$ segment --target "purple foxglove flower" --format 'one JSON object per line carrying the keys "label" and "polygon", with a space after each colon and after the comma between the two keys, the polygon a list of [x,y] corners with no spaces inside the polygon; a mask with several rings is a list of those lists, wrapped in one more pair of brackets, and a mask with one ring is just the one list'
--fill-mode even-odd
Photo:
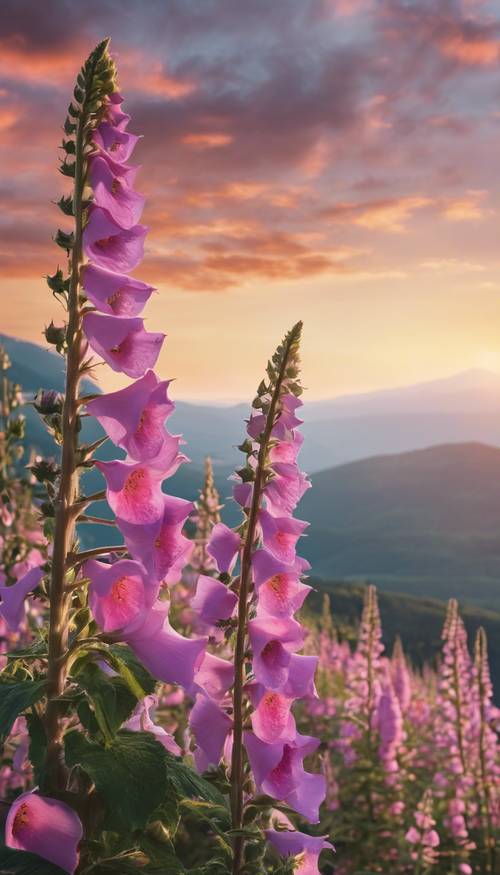
{"label": "purple foxglove flower", "polygon": [[14,801],[7,816],[5,831],[5,843],[8,847],[37,854],[69,873],[74,873],[78,865],[79,859],[78,847],[83,835],[82,825],[76,812],[64,803],[51,798],[40,796],[32,792],[28,792],[21,795]]}
{"label": "purple foxglove flower", "polygon": [[160,381],[153,371],[149,370],[144,376],[124,389],[95,398],[86,405],[88,413],[97,419],[114,444],[125,449],[131,458],[138,461],[147,461],[156,457],[168,445],[173,458],[178,456],[180,438],[169,434],[164,428],[165,420],[173,411],[175,406],[168,396],[169,381]]}
{"label": "purple foxglove flower", "polygon": [[109,315],[124,317],[134,317],[140,314],[155,288],[122,273],[115,273],[92,264],[86,264],[83,273],[83,286],[86,296],[98,310]]}
{"label": "purple foxglove flower", "polygon": [[124,634],[133,631],[141,626],[147,613],[155,602],[159,588],[157,581],[149,577],[140,562],[124,559],[110,565],[90,558],[84,565],[82,571],[84,576],[90,578],[89,597],[90,608],[95,619],[106,633],[124,629]]}
{"label": "purple foxglove flower", "polygon": [[105,269],[127,273],[134,269],[142,261],[144,250],[144,241],[148,231],[146,226],[137,224],[128,229],[123,229],[105,210],[93,205],[89,210],[89,219],[83,233],[83,246],[85,254],[90,261]]}
{"label": "purple foxglove flower", "polygon": [[219,701],[223,699],[226,693],[234,683],[234,665],[232,661],[225,660],[210,653],[206,652],[202,661],[195,673],[193,687],[190,691],[191,695],[196,695],[200,690],[212,699]]}
{"label": "purple foxglove flower", "polygon": [[185,559],[187,552],[192,549],[192,542],[181,533],[185,521],[193,509],[193,503],[179,498],[159,493],[159,514],[151,524],[137,521],[131,524],[121,513],[117,513],[119,527],[124,537],[131,556],[140,560],[148,572],[161,582],[170,571]]}
{"label": "purple foxglove flower", "polygon": [[228,735],[232,728],[232,721],[224,711],[214,701],[199,693],[189,716],[189,724],[196,741],[198,749],[195,754],[196,763],[199,771],[204,771],[211,765],[217,766],[222,758],[224,746]]}
{"label": "purple foxglove flower", "polygon": [[303,521],[288,517],[275,517],[265,510],[261,510],[259,514],[259,519],[262,531],[264,546],[269,551],[277,558],[290,565],[294,563],[295,557],[295,549],[297,541],[309,524]]}
{"label": "purple foxglove flower", "polygon": [[266,833],[267,839],[282,857],[293,856],[300,857],[294,870],[295,875],[320,875],[318,864],[319,855],[323,849],[335,850],[333,845],[328,841],[326,836],[312,836],[296,831],[268,829]]}
{"label": "purple foxglove flower", "polygon": [[158,358],[165,337],[163,333],[147,332],[144,328],[144,321],[140,318],[121,318],[92,312],[85,315],[83,321],[83,329],[91,347],[114,371],[122,372],[133,378],[142,377],[148,368],[153,368]]}
{"label": "purple foxglove flower", "polygon": [[108,98],[105,110],[105,120],[116,129],[121,131],[125,130],[131,118],[130,116],[122,111],[120,106],[123,101],[123,98],[119,92],[113,92]]}
{"label": "purple foxglove flower", "polygon": [[192,684],[196,670],[202,662],[207,638],[185,638],[172,628],[168,619],[168,603],[158,601],[148,614],[142,626],[124,639],[130,646],[136,655],[155,678],[166,683],[178,684],[188,689]]}
{"label": "purple foxglove flower", "polygon": [[265,487],[263,493],[270,508],[273,512],[291,514],[306,491],[312,485],[305,474],[301,472],[295,463],[276,462],[273,466],[274,475]]}
{"label": "purple foxglove flower", "polygon": [[295,720],[291,712],[293,700],[278,692],[264,689],[261,684],[253,684],[249,691],[254,709],[251,718],[253,731],[256,737],[265,742],[271,744],[285,741],[289,742],[294,741],[297,732]]}
{"label": "purple foxglove flower", "polygon": [[222,523],[217,523],[213,528],[207,548],[208,554],[214,558],[220,573],[230,573],[234,567],[237,557],[241,542],[240,536],[226,525]]}
{"label": "purple foxglove flower", "polygon": [[128,230],[138,223],[144,207],[145,199],[128,185],[125,175],[113,173],[112,165],[104,158],[98,155],[90,159],[89,166],[89,179],[93,192],[93,202],[97,207],[106,211],[111,219],[122,228]]}
{"label": "purple foxglove flower", "polygon": [[137,525],[145,525],[156,522],[161,518],[164,508],[164,499],[160,484],[166,475],[160,470],[141,462],[131,463],[119,461],[112,461],[108,462],[96,461],[95,465],[103,474],[106,480],[107,488],[107,500],[119,521],[123,521]]}
{"label": "purple foxglove flower", "polygon": [[197,581],[197,585],[195,594],[191,601],[191,608],[199,615],[200,619],[209,624],[214,625],[220,620],[228,619],[232,616],[238,600],[236,594],[229,589],[224,584],[212,577],[199,574]]}
{"label": "purple foxglove flower", "polygon": [[102,122],[94,132],[93,139],[102,154],[109,157],[112,161],[120,163],[126,162],[130,157],[140,137],[121,130],[109,122]]}
{"label": "purple foxglove flower", "polygon": [[137,732],[148,732],[152,733],[165,749],[175,756],[180,756],[182,752],[172,735],[167,732],[163,727],[156,724],[150,715],[150,711],[157,706],[158,702],[157,696],[153,695],[149,695],[139,702],[132,716],[124,723],[122,728]]}
{"label": "purple foxglove flower", "polygon": [[318,698],[314,680],[318,662],[318,657],[314,655],[305,655],[292,653],[290,659],[288,679],[282,690],[283,694],[293,699],[307,697]]}
{"label": "purple foxglove flower", "polygon": [[242,508],[249,508],[251,504],[253,492],[253,484],[249,483],[237,482],[233,488],[233,498]]}
{"label": "purple foxglove flower", "polygon": [[297,734],[295,741],[270,744],[260,741],[253,732],[244,732],[244,741],[258,792],[268,795],[277,800],[284,802],[310,822],[315,823],[319,821],[319,807],[326,795],[326,784],[324,776],[307,772],[303,768],[303,758],[315,751],[319,744],[319,739]]}
{"label": "purple foxglove flower", "polygon": [[289,681],[291,654],[300,649],[304,643],[305,631],[301,624],[291,618],[285,618],[281,619],[264,616],[251,620],[248,625],[249,636],[253,651],[253,668],[256,680],[270,690],[279,690]]}
{"label": "purple foxglove flower", "polygon": [[291,566],[279,560],[271,553],[266,550],[259,550],[254,553],[252,560],[254,583],[258,594],[259,614],[263,612],[273,616],[280,617],[290,616],[300,609],[307,595],[311,591],[311,587],[301,582],[299,578],[300,573],[293,565]]}
{"label": "purple foxglove flower", "polygon": [[[27,595],[37,587],[43,577],[43,571],[39,568],[31,568],[22,578],[18,579],[16,583],[8,586],[0,584],[0,616],[2,616],[10,629],[17,630],[23,622],[25,615],[24,603]],[[4,581],[6,577],[2,574]]]}
{"label": "purple foxglove flower", "polygon": [[269,453],[269,457],[272,465],[277,462],[291,463],[295,462],[302,446],[304,439],[303,435],[299,432],[293,432],[293,439],[288,441],[279,441],[272,446]]}

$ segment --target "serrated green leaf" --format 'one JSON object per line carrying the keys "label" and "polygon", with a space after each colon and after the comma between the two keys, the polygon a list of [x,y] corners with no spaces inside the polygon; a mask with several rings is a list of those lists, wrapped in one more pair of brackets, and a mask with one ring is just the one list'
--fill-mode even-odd
{"label": "serrated green leaf", "polygon": [[0,871],[1,875],[66,875],[65,871],[60,868],[35,854],[11,849],[6,847],[0,847]]}
{"label": "serrated green leaf", "polygon": [[26,715],[27,725],[30,739],[28,756],[33,767],[36,784],[40,785],[42,781],[42,773],[45,761],[46,751],[47,745],[45,728],[43,722],[35,711]]}
{"label": "serrated green leaf", "polygon": [[131,691],[137,690],[136,695],[140,698],[155,692],[157,682],[137,658],[131,649],[127,646],[117,644],[109,646],[109,650],[114,660],[113,668],[120,673],[123,678],[129,685]]}
{"label": "serrated green leaf", "polygon": [[88,740],[78,731],[67,733],[65,740],[66,762],[71,767],[79,764],[94,783],[107,808],[104,829],[130,832],[144,828],[151,815],[163,801],[167,792],[167,774],[165,766],[165,750],[150,733],[121,731],[107,747]]}
{"label": "serrated green leaf", "polygon": [[107,677],[95,663],[86,663],[76,675],[76,679],[79,685],[86,693],[90,700],[99,727],[105,739],[111,741],[119,729],[132,713],[137,704],[138,698],[130,691],[129,687],[121,677]]}
{"label": "serrated green leaf", "polygon": [[8,736],[17,717],[32,705],[41,699],[44,694],[45,686],[45,679],[35,681],[29,680],[0,682],[0,738],[4,739]]}
{"label": "serrated green leaf", "polygon": [[166,751],[165,755],[167,766],[167,776],[169,782],[175,790],[180,800],[185,797],[192,798],[197,798],[223,806],[224,804],[224,797],[212,784],[202,777],[193,769],[181,761],[176,759]]}

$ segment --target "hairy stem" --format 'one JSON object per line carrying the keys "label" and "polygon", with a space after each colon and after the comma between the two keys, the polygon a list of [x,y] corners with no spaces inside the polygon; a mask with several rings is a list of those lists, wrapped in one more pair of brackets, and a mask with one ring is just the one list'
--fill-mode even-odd
{"label": "hairy stem", "polygon": [[61,708],[57,698],[64,692],[66,673],[64,656],[68,642],[68,616],[70,596],[66,591],[66,558],[73,545],[76,519],[73,505],[78,494],[79,476],[77,466],[78,434],[78,395],[83,354],[82,321],[79,300],[80,274],[82,255],[84,169],[84,138],[85,114],[82,110],[77,129],[73,205],[75,220],[74,244],[71,257],[70,285],[68,297],[67,356],[65,397],[62,416],[62,452],[60,485],[56,503],[54,544],[50,590],[50,613],[48,646],[47,705],[45,717],[45,726],[47,741],[46,782],[50,791],[61,791],[66,786],[66,770],[63,757]]}
{"label": "hairy stem", "polygon": [[[234,661],[235,675],[233,695],[233,742],[231,766],[231,812],[233,829],[241,829],[243,822],[243,788],[244,780],[243,757],[243,690],[245,679],[245,656],[247,637],[248,603],[251,579],[251,561],[257,526],[270,438],[278,410],[278,404],[285,374],[288,366],[290,353],[301,327],[297,326],[289,335],[274,389],[264,431],[261,440],[254,480],[252,501],[247,524],[241,559],[240,580],[238,602],[238,619]],[[243,836],[236,836],[234,842],[233,875],[240,873],[243,861],[244,841]]]}

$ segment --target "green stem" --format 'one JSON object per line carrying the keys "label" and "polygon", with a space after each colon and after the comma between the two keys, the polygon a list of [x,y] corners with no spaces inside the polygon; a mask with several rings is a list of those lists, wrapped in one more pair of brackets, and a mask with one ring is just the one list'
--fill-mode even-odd
{"label": "green stem", "polygon": [[75,236],[71,259],[70,284],[68,297],[67,358],[65,396],[62,417],[62,452],[60,485],[56,503],[55,526],[50,594],[50,612],[48,645],[47,704],[45,716],[45,726],[47,741],[46,770],[46,782],[50,791],[60,792],[66,787],[67,772],[64,762],[62,713],[58,698],[63,693],[66,679],[66,665],[63,657],[67,649],[70,596],[66,591],[66,558],[74,543],[76,518],[72,507],[78,495],[79,476],[77,466],[78,434],[77,422],[78,414],[78,394],[81,375],[80,369],[83,358],[82,322],[79,301],[80,271],[82,262],[83,208],[82,204],[85,179],[84,155],[85,113],[82,109],[78,124],[76,138],[75,175],[73,202],[75,219]]}
{"label": "green stem", "polygon": [[[231,812],[233,829],[241,829],[243,824],[243,786],[244,782],[243,755],[243,690],[245,679],[245,657],[247,637],[248,603],[251,579],[251,561],[257,526],[269,444],[278,406],[282,385],[289,362],[290,351],[297,338],[296,332],[292,331],[289,336],[273,393],[264,431],[261,440],[254,480],[252,501],[248,519],[242,553],[238,605],[238,616],[237,633],[234,658],[235,678],[233,692],[233,740],[231,770]],[[239,875],[243,863],[244,841],[242,835],[234,838],[232,875]]]}

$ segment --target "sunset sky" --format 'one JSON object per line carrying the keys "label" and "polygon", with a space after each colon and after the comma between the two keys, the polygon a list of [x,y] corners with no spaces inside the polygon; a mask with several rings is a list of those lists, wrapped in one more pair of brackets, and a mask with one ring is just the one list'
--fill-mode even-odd
{"label": "sunset sky", "polygon": [[[168,332],[159,367],[162,376],[177,377],[177,398],[225,400],[249,398],[260,380],[265,362],[286,329],[299,318],[304,319],[303,376],[312,399],[423,380],[478,366],[500,371],[500,5],[497,0],[71,0],[2,0],[0,7],[0,221],[1,331],[41,343],[42,326],[60,313],[42,277],[53,271],[61,254],[50,237],[66,221],[52,203],[66,188],[57,170],[61,127],[78,68],[98,40],[110,35],[133,132],[145,134],[135,154],[142,167],[139,187],[148,198],[143,221],[151,227],[144,263],[135,274],[159,287],[148,309],[148,327]],[[106,375],[103,387],[119,386],[118,377]]]}

